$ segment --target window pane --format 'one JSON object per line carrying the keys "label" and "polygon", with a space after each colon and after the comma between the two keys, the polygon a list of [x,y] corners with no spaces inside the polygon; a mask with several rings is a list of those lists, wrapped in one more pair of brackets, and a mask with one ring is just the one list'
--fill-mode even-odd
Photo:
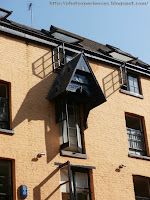
{"label": "window pane", "polygon": [[75,129],[75,115],[74,108],[73,104],[69,104],[68,107],[68,115],[69,127],[74,127]]}
{"label": "window pane", "polygon": [[83,173],[77,172],[75,173],[76,177],[76,188],[79,189],[87,189],[88,187],[88,178],[87,173]]}
{"label": "window pane", "polygon": [[[66,167],[61,169],[60,170],[60,184],[62,184],[60,188],[61,193],[62,197],[62,200],[70,200],[70,189],[69,184],[68,180],[69,182],[68,168]],[[72,186],[73,186],[73,182],[71,181],[72,182]]]}
{"label": "window pane", "polygon": [[68,136],[67,127],[67,123],[65,119],[62,123],[63,127],[63,137],[64,143],[67,143],[68,141]]}
{"label": "window pane", "polygon": [[129,86],[134,86],[133,82],[133,78],[130,76],[128,76],[129,84]]}
{"label": "window pane", "polygon": [[83,173],[77,172],[75,173],[76,181],[76,186],[77,196],[77,200],[89,200],[89,195],[88,180],[88,175],[87,173]]}
{"label": "window pane", "polygon": [[82,146],[81,137],[81,131],[79,125],[77,123],[76,127],[77,125],[77,138],[78,144],[78,148],[80,148],[80,152],[82,150]]}
{"label": "window pane", "polygon": [[8,119],[8,109],[7,100],[5,99],[0,99],[0,121],[7,121]]}
{"label": "window pane", "polygon": [[7,84],[0,83],[0,97],[7,98],[8,98],[7,95]]}
{"label": "window pane", "polygon": [[129,87],[130,92],[135,92],[134,87],[130,86]]}
{"label": "window pane", "polygon": [[72,61],[73,57],[69,55],[66,55],[66,63],[68,63],[71,59]]}
{"label": "window pane", "polygon": [[134,87],[138,87],[138,79],[136,78],[134,78]]}
{"label": "window pane", "polygon": [[139,94],[139,88],[135,88],[135,93]]}
{"label": "window pane", "polygon": [[69,127],[69,134],[70,146],[76,146],[77,148],[77,143],[76,130],[74,129],[70,129]]}
{"label": "window pane", "polygon": [[139,176],[134,176],[133,178],[134,184],[135,196],[141,197],[145,197],[149,198],[149,179],[145,177]]}
{"label": "window pane", "polygon": [[0,128],[5,129],[9,129],[9,115],[8,117],[9,113],[7,112],[9,112],[8,108],[9,104],[8,93],[8,84],[4,83],[0,83]]}

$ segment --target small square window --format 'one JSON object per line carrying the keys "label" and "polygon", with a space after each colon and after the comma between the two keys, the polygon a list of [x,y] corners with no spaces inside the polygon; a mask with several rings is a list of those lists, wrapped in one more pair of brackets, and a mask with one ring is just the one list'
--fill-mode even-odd
{"label": "small square window", "polygon": [[3,200],[13,200],[13,196],[12,191],[13,191],[12,184],[12,162],[8,160],[0,160],[0,199]]}
{"label": "small square window", "polygon": [[140,95],[141,93],[139,81],[139,77],[135,74],[130,73],[125,70],[126,69],[121,69],[120,78],[121,89],[131,92],[133,94],[135,94]]}
{"label": "small square window", "polygon": [[129,152],[133,154],[145,156],[147,155],[146,148],[144,133],[143,129],[142,118],[132,115],[126,114],[125,118],[126,120],[126,125],[128,140],[129,148]]}
{"label": "small square window", "polygon": [[135,199],[138,200],[150,200],[150,190],[149,186],[150,184],[149,179],[148,177],[138,176],[133,176],[134,189],[135,195]]}
{"label": "small square window", "polygon": [[0,82],[0,129],[10,129],[10,120],[9,105],[9,85],[6,83]]}

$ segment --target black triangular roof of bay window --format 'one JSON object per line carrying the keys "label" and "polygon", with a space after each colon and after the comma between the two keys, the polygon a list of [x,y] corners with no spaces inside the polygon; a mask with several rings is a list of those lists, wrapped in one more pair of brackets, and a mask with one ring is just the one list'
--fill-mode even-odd
{"label": "black triangular roof of bay window", "polygon": [[85,121],[86,121],[89,111],[93,108],[105,102],[106,100],[104,95],[99,85],[91,68],[84,54],[85,53],[80,53],[65,65],[57,76],[48,94],[47,99],[50,101],[65,95],[77,102],[84,104],[85,110]]}

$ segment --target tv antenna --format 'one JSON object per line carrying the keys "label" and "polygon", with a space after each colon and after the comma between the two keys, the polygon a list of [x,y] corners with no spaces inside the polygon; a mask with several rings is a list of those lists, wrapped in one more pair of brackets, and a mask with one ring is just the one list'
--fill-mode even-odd
{"label": "tv antenna", "polygon": [[29,10],[31,10],[31,26],[33,29],[33,6],[31,2],[29,5]]}

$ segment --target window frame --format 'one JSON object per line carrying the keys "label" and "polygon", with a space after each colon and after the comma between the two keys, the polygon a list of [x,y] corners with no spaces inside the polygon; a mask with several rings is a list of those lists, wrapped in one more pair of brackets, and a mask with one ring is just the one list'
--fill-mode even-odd
{"label": "window frame", "polygon": [[6,85],[7,92],[6,90],[7,97],[6,98],[0,97],[0,99],[5,99],[7,102],[7,110],[8,120],[6,122],[6,128],[0,128],[0,132],[4,133],[13,134],[14,134],[14,130],[11,130],[11,107],[10,109],[11,105],[10,107],[11,101],[11,94],[10,96],[11,90],[11,86],[9,82],[4,81],[0,80],[0,84],[5,85]]}
{"label": "window frame", "polygon": [[9,165],[11,166],[7,166],[11,168],[9,168],[10,172],[10,177],[11,175],[10,180],[10,191],[11,195],[10,193],[10,199],[8,200],[13,200],[14,198],[14,187],[13,183],[14,179],[13,172],[13,160],[8,159],[4,159],[0,158],[0,161],[9,162]]}
{"label": "window frame", "polygon": [[92,169],[96,169],[95,167],[89,166],[72,165],[71,166],[70,161],[67,161],[67,162],[63,164],[57,163],[55,163],[55,165],[59,165],[60,170],[65,168],[66,167],[67,167],[68,173],[67,172],[68,176],[68,180],[60,184],[61,187],[63,185],[69,183],[69,189],[70,193],[68,193],[70,197],[70,200],[78,200],[77,197],[76,178],[75,175],[76,172],[83,173],[87,174],[88,188],[84,188],[84,189],[88,189],[89,193],[88,192],[89,196],[89,200],[92,200],[93,198],[93,194],[92,196],[93,191],[91,181],[92,180],[91,176],[92,172],[91,174]]}
{"label": "window frame", "polygon": [[[59,99],[55,101],[56,113],[56,123],[60,123],[59,124],[60,131],[59,129],[60,135],[60,154],[66,156],[76,157],[83,158],[87,158],[85,151],[83,140],[83,128],[82,121],[84,121],[80,118],[82,118],[81,110],[81,104],[78,103],[66,97],[67,98],[59,98]],[[76,127],[75,132],[76,130],[77,147],[76,151],[72,151],[71,148],[69,141],[70,141],[69,134],[69,121],[68,108],[71,104],[72,106],[77,109],[74,109],[74,118],[76,118],[75,125]],[[63,129],[65,125],[66,125],[66,129]],[[70,151],[69,149],[70,147]]]}
{"label": "window frame", "polygon": [[[126,130],[128,142],[129,151],[129,155],[131,155],[141,157],[147,157],[148,155],[147,140],[146,130],[145,125],[144,118],[142,116],[136,115],[132,113],[125,113],[125,114]],[[130,135],[133,137],[136,136],[134,137],[139,137],[143,138],[143,146],[144,148],[142,150],[136,149],[130,147],[129,142],[131,141],[133,144],[134,147],[134,143],[132,142],[138,142],[138,139],[135,139],[131,138],[131,140],[128,139],[130,139],[128,134],[128,130],[130,130]],[[140,129],[141,130],[137,130],[133,128],[127,127],[127,121],[126,117],[134,118],[138,119],[140,124],[139,123]],[[137,132],[136,131],[141,133],[141,136],[139,136],[135,134],[136,135],[132,134],[131,132],[132,132],[133,129],[133,132]],[[141,152],[145,153],[145,155],[141,155],[140,152],[143,153]],[[139,154],[136,153],[139,152]],[[132,152],[135,151],[134,153]],[[130,150],[131,149],[131,152]]]}
{"label": "window frame", "polygon": [[88,178],[88,186],[89,196],[89,200],[92,200],[91,191],[91,186],[90,181],[91,183],[90,178],[90,174],[88,169],[81,168],[77,167],[71,167],[72,175],[73,179],[74,193],[75,200],[79,200],[77,199],[77,195],[76,180],[76,175],[75,174],[76,172],[83,173],[87,174]]}
{"label": "window frame", "polygon": [[[144,97],[142,91],[141,82],[140,75],[135,72],[127,71],[125,65],[124,67],[120,67],[120,81],[119,79],[120,83],[120,92],[131,96],[137,97],[141,99],[145,98]],[[129,87],[130,87],[129,84],[129,79],[128,77],[130,76],[137,79],[139,93],[133,92],[131,91]]]}
{"label": "window frame", "polygon": [[[150,200],[150,178],[148,177],[137,175],[133,175],[133,184],[134,188],[135,198],[137,200]],[[136,185],[135,187],[136,183],[135,184],[136,180],[137,179],[143,179],[144,181],[144,178],[146,183],[147,181],[147,186],[148,192],[147,190],[148,194],[149,197],[136,196]]]}
{"label": "window frame", "polygon": [[[138,95],[143,94],[141,92],[141,88],[140,79],[138,75],[136,74],[130,73],[132,72],[127,72],[127,88],[129,92],[134,93]],[[137,80],[137,84],[138,86],[137,89],[138,87],[139,93],[133,92],[130,90],[130,86],[131,87],[129,83],[129,77],[136,78]],[[134,87],[134,91],[135,89],[136,87]]]}

